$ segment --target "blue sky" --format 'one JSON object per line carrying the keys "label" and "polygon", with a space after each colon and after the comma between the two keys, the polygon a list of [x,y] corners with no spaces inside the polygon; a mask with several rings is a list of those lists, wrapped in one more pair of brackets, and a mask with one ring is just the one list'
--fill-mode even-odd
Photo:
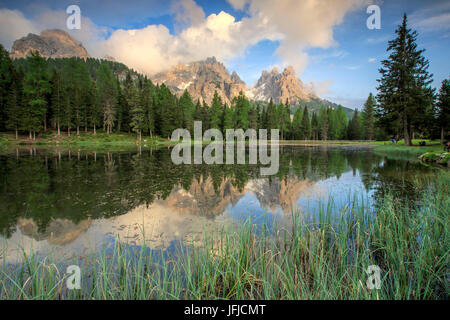
{"label": "blue sky", "polygon": [[[0,10],[11,20],[0,22],[0,42],[7,47],[12,39],[7,39],[6,28],[15,28],[14,36],[30,31],[29,21],[36,28],[64,26],[65,8],[71,4],[79,4],[84,18],[88,18],[92,26],[78,33],[80,39],[90,52],[100,48],[98,55],[105,51],[141,71],[156,72],[155,66],[168,67],[177,63],[183,63],[213,55],[225,62],[231,73],[234,69],[250,87],[259,77],[262,70],[276,66],[280,69],[289,64],[293,64],[303,82],[313,84],[320,96],[352,108],[360,108],[369,93],[376,93],[378,70],[381,60],[386,57],[387,41],[394,37],[394,31],[400,22],[404,12],[408,14],[411,26],[419,32],[418,45],[426,50],[425,55],[430,61],[430,72],[434,74],[434,86],[439,87],[442,80],[449,77],[450,65],[448,54],[450,47],[450,1],[393,0],[383,1],[346,0],[330,2],[330,6],[340,5],[323,12],[324,21],[302,22],[308,15],[303,7],[290,0],[271,2],[275,8],[264,6],[265,0],[231,0],[227,1],[187,0],[160,1],[144,0],[115,1],[111,0],[85,1],[50,1],[0,0]],[[366,26],[367,15],[366,8],[372,2],[381,8],[381,30],[369,30]],[[128,53],[121,48],[119,43],[128,43],[127,33],[122,30],[137,29],[140,37],[130,44]],[[213,26],[219,26],[215,32],[227,34],[209,42],[208,33]],[[263,27],[254,27],[264,15],[269,17],[270,32]],[[184,4],[184,9],[193,9],[184,15],[174,8],[179,2]],[[99,30],[105,31],[103,37],[113,39],[90,40],[99,34]],[[289,11],[289,3],[295,4],[298,15]],[[11,18],[10,10],[20,12],[20,18]],[[51,19],[42,17],[42,12],[51,12]],[[332,35],[332,40],[322,36],[329,31]],[[189,23],[180,22],[185,16],[190,18]],[[287,25],[283,19],[283,9],[286,14]],[[133,54],[132,49],[139,53]]]}

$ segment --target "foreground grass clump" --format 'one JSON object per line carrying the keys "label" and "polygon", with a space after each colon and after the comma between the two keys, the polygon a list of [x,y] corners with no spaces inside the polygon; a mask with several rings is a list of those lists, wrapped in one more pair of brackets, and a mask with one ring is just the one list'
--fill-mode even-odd
{"label": "foreground grass clump", "polygon": [[[81,290],[67,290],[66,284],[65,266],[24,254],[23,262],[19,266],[3,265],[0,269],[0,299],[448,299],[449,218],[450,206],[450,176],[445,173],[439,177],[437,182],[424,186],[424,198],[419,202],[397,201],[394,195],[389,195],[373,209],[366,209],[364,201],[354,200],[337,212],[329,205],[313,215],[293,214],[289,226],[275,233],[263,227],[258,229],[249,221],[231,230],[208,235],[202,247],[179,246],[174,254],[162,253],[158,255],[144,246],[138,247],[126,246],[118,241],[112,251],[105,251],[78,261],[66,262],[80,265],[82,272]],[[365,271],[369,265],[377,265],[381,270],[381,289],[369,290],[366,285],[368,276]]]}

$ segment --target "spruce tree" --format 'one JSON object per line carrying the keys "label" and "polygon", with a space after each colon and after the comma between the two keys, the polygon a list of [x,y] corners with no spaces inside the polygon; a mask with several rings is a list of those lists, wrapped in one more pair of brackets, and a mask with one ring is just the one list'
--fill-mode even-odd
{"label": "spruce tree", "polygon": [[440,134],[441,144],[444,143],[444,139],[448,136],[448,126],[450,122],[450,81],[446,78],[442,83],[439,93],[437,104],[436,103],[438,114],[438,122],[440,129]]}
{"label": "spruce tree", "polygon": [[47,96],[50,92],[51,88],[46,69],[46,61],[40,56],[38,52],[32,52],[31,57],[27,58],[29,68],[23,81],[23,89],[25,97],[25,102],[23,116],[23,128],[29,132],[29,137],[35,139],[36,132],[40,132],[45,126],[46,113],[48,105]]}
{"label": "spruce tree", "polygon": [[304,141],[305,140],[309,140],[311,136],[311,126],[310,122],[308,109],[306,105],[305,106],[303,111],[302,122],[302,129],[303,133],[302,133]]}
{"label": "spruce tree", "polygon": [[407,17],[405,13],[402,23],[395,32],[397,36],[394,40],[389,41],[387,51],[390,52],[388,59],[382,61],[382,66],[379,70],[382,78],[377,81],[379,82],[377,99],[379,103],[379,107],[377,112],[383,125],[388,129],[398,126],[397,130],[402,130],[406,145],[412,145],[412,134],[413,128],[423,128],[430,116],[433,99],[433,91],[431,87],[432,75],[428,73],[429,62],[424,58],[423,54],[424,50],[417,49],[416,38],[417,40],[417,32],[408,28],[407,23]]}
{"label": "spruce tree", "polygon": [[135,86],[131,86],[128,98],[128,105],[130,108],[131,120],[130,125],[133,131],[137,133],[138,137],[139,143],[141,143],[142,137],[142,131],[144,127],[145,119],[145,112],[142,106],[138,90]]}
{"label": "spruce tree", "polygon": [[375,113],[376,102],[372,94],[373,93],[370,93],[364,105],[364,107],[362,112],[362,116],[363,122],[362,120],[364,131],[364,138],[368,140],[373,140],[374,138],[374,134],[375,116],[374,111]]}
{"label": "spruce tree", "polygon": [[220,97],[217,92],[218,91],[215,91],[210,110],[210,128],[221,129],[221,125],[222,107],[222,102]]}
{"label": "spruce tree", "polygon": [[112,133],[113,126],[116,119],[117,103],[117,89],[116,82],[114,78],[111,70],[107,64],[103,62],[100,67],[98,73],[97,87],[98,91],[98,95],[99,101],[101,105],[103,117],[103,122],[104,128],[108,134]]}
{"label": "spruce tree", "polygon": [[195,107],[190,95],[186,89],[183,94],[180,98],[180,105],[182,109],[183,113],[183,128],[186,128],[191,134],[192,135],[193,133],[194,125]]}
{"label": "spruce tree", "polygon": [[294,114],[292,125],[292,127],[293,139],[298,140],[302,139],[303,135],[302,131],[303,131],[302,125],[303,123],[303,115],[301,107],[299,107]]}

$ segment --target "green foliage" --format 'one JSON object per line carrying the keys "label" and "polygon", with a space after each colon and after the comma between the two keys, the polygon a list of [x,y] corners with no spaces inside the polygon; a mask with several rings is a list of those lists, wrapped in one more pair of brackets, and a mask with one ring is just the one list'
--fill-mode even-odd
{"label": "green foliage", "polygon": [[407,18],[405,13],[402,22],[395,32],[397,36],[394,40],[389,41],[387,51],[390,52],[388,59],[382,61],[382,68],[380,68],[381,78],[379,82],[377,99],[379,104],[377,111],[380,120],[380,124],[385,127],[387,131],[392,134],[398,135],[402,133],[407,144],[411,146],[412,130],[420,130],[427,133],[433,118],[433,109],[434,89],[431,88],[432,76],[428,72],[429,63],[423,55],[424,50],[418,50],[416,40],[418,35],[416,31],[409,29],[407,25]]}

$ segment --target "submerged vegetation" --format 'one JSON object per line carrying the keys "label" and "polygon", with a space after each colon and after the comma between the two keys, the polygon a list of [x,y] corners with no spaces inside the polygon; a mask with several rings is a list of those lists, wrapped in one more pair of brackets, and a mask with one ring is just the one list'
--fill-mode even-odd
{"label": "submerged vegetation", "polygon": [[[0,271],[0,299],[7,299],[447,299],[449,290],[448,284],[449,226],[450,199],[449,195],[450,177],[446,172],[436,180],[415,186],[431,192],[422,192],[423,198],[419,201],[397,200],[396,194],[388,192],[371,210],[367,208],[364,200],[355,198],[337,211],[330,205],[312,213],[294,212],[290,226],[275,232],[264,227],[256,229],[250,220],[233,228],[232,233],[225,229],[216,234],[208,234],[201,247],[177,246],[174,254],[162,253],[157,255],[144,245],[136,247],[117,241],[113,249],[75,261],[65,262],[81,266],[81,289],[68,290],[66,284],[67,274],[63,265],[51,261],[50,256],[42,260],[24,253],[22,263],[15,265],[3,264]],[[381,289],[369,290],[366,284],[368,276],[366,271],[369,265],[377,265],[381,270]]]}

